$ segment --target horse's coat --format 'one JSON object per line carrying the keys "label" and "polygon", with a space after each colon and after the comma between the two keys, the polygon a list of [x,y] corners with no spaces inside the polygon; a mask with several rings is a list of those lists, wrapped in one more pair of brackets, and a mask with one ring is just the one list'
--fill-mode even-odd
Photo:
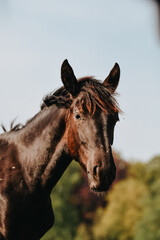
{"label": "horse's coat", "polygon": [[44,102],[41,107],[41,111],[30,120],[22,128],[16,127],[11,131],[0,135],[0,240],[39,240],[54,223],[54,217],[51,205],[50,196],[50,192],[72,160],[73,159],[79,162],[88,175],[88,180],[90,187],[93,191],[100,192],[107,191],[115,177],[116,170],[112,155],[111,146],[113,142],[113,133],[115,124],[118,119],[118,115],[119,109],[113,95],[119,81],[120,69],[117,63],[103,83],[89,77],[77,80],[72,69],[66,60],[62,63],[61,76],[64,87],[60,88],[56,92],[45,97]]}

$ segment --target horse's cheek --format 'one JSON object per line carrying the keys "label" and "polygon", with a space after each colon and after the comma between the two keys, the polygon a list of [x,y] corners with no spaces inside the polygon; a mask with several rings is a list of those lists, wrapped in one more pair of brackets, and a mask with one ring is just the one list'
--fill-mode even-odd
{"label": "horse's cheek", "polygon": [[71,157],[75,158],[76,159],[78,158],[79,154],[79,147],[78,140],[78,136],[77,132],[75,128],[72,128],[72,131],[69,131],[68,136],[68,147]]}

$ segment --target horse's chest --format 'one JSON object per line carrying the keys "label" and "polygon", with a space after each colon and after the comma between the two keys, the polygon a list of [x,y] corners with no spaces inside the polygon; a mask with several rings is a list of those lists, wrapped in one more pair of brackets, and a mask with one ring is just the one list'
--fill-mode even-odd
{"label": "horse's chest", "polygon": [[[16,172],[15,175],[11,171],[6,169],[4,176],[2,176],[2,179],[0,185],[0,232],[3,236],[7,236],[9,230],[16,224],[17,220],[21,219],[22,221],[24,214],[22,213],[22,209],[25,208],[24,203],[25,196],[23,188],[19,177],[15,178]],[[23,216],[23,217],[19,218],[19,216]]]}
{"label": "horse's chest", "polygon": [[[52,226],[54,217],[53,218],[53,214],[51,206],[50,201],[43,200],[43,202],[40,197],[39,199],[39,203],[36,198],[29,197],[29,196],[24,199],[23,197],[19,196],[18,198],[18,196],[14,199],[10,199],[10,201],[9,202],[7,198],[6,204],[4,201],[3,206],[0,206],[0,240],[1,240],[1,233],[5,238],[6,239],[13,240],[17,239],[18,240],[28,240],[28,239],[32,240],[36,240],[40,239],[45,232]],[[3,211],[3,216],[1,211],[4,207],[5,211]]]}

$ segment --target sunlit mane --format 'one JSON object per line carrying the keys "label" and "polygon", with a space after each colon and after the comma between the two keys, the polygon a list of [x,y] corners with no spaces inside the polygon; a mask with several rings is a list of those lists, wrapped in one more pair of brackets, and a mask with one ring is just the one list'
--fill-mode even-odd
{"label": "sunlit mane", "polygon": [[[86,78],[82,78],[78,81],[80,85],[81,93],[80,101],[82,110],[87,111],[91,114],[94,114],[97,107],[98,107],[104,111],[109,112],[121,112],[121,111],[114,96],[109,92],[109,89],[97,80],[92,77],[84,77]],[[55,104],[59,107],[62,107],[69,108],[74,100],[70,93],[63,87],[60,88],[54,92],[53,92],[46,96],[43,100],[43,104],[41,105],[41,109],[48,107],[54,104]]]}
{"label": "sunlit mane", "polygon": [[[83,111],[87,112],[93,116],[98,106],[101,110],[102,110],[106,112],[121,112],[121,111],[115,98],[113,94],[112,96],[109,90],[109,89],[97,80],[92,77],[86,77],[78,80],[78,81],[80,85],[81,92],[79,98],[79,106],[82,112]],[[56,105],[60,108],[69,108],[74,100],[71,94],[63,87],[60,88],[54,92],[52,92],[43,98],[43,102],[41,106],[41,110],[42,110],[46,107],[47,107],[51,106],[55,104]],[[11,124],[10,131],[18,131],[24,127],[24,126],[20,124],[14,125],[14,120]],[[28,121],[27,120],[27,124],[33,120],[37,115],[38,114]],[[2,125],[1,126],[5,132],[7,132],[6,128]]]}

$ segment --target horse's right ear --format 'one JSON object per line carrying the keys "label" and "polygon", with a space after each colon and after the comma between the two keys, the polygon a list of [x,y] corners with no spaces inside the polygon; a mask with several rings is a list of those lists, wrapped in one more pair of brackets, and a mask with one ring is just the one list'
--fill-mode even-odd
{"label": "horse's right ear", "polygon": [[120,68],[118,64],[119,63],[115,63],[114,67],[113,67],[108,76],[103,83],[103,86],[104,84],[107,88],[108,86],[108,88],[112,94],[114,93],[118,85],[120,76]]}
{"label": "horse's right ear", "polygon": [[77,80],[75,76],[72,68],[69,64],[67,59],[62,63],[61,70],[61,78],[65,88],[73,95],[71,96],[75,96],[78,93],[79,89],[79,85]]}

